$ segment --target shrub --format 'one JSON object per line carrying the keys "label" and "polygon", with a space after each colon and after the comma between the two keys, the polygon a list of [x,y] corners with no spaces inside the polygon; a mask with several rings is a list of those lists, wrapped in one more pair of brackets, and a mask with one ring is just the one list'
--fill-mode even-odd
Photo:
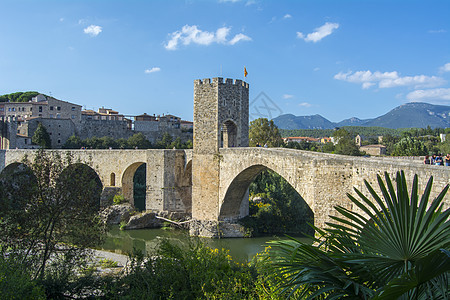
{"label": "shrub", "polygon": [[113,203],[114,205],[118,205],[126,202],[124,196],[119,194],[115,194],[117,195],[114,195],[113,199]]}

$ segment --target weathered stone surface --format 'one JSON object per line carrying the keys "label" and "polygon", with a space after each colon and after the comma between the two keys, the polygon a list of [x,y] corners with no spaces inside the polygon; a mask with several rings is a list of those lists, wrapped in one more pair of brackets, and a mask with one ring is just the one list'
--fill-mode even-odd
{"label": "weathered stone surface", "polygon": [[134,210],[134,209],[132,205],[128,203],[124,203],[126,204],[114,205],[110,206],[104,209],[100,214],[102,218],[107,224],[112,225],[116,225],[123,221],[127,222],[130,218],[130,212],[131,214]]}
{"label": "weathered stone surface", "polygon": [[157,228],[161,227],[162,222],[161,220],[156,218],[157,214],[153,212],[144,212],[131,216],[131,217],[128,222],[124,229],[128,230],[135,229],[153,228]]}
{"label": "weathered stone surface", "polygon": [[241,238],[247,235],[245,229],[242,225],[235,223],[231,223],[220,221],[197,220],[193,220],[190,224],[190,230],[189,232],[191,236],[195,236],[213,238]]}

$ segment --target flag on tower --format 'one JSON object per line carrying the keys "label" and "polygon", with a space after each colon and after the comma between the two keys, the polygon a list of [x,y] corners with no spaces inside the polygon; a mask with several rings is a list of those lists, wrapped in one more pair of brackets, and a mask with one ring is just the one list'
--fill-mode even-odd
{"label": "flag on tower", "polygon": [[245,79],[247,77],[248,73],[245,66],[244,67],[244,73]]}

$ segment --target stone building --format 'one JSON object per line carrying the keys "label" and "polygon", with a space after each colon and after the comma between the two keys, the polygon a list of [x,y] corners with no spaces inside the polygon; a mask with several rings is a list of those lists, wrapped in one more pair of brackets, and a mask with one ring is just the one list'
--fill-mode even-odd
{"label": "stone building", "polygon": [[39,94],[29,102],[12,102],[0,103],[0,118],[2,118],[2,128],[0,149],[17,149],[38,148],[30,142],[39,122],[45,127],[51,138],[52,148],[61,148],[70,136],[75,135],[83,139],[95,137],[110,137],[114,139],[122,138],[127,139],[133,135],[140,132],[153,144],[162,137],[165,133],[169,133],[173,139],[180,138],[183,143],[192,138],[192,133],[181,129],[181,118],[172,115],[152,116],[145,114],[134,117],[134,121],[111,109],[102,107],[98,111],[90,110],[82,110],[80,105],[75,104]]}

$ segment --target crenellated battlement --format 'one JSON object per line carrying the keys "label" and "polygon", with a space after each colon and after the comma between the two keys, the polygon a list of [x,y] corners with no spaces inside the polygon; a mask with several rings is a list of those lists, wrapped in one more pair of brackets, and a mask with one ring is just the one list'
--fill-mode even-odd
{"label": "crenellated battlement", "polygon": [[224,78],[220,77],[216,77],[214,78],[206,78],[202,80],[200,79],[194,80],[194,84],[196,85],[209,84],[227,85],[242,86],[247,89],[249,88],[249,84],[247,82],[237,79],[226,78],[224,82]]}

